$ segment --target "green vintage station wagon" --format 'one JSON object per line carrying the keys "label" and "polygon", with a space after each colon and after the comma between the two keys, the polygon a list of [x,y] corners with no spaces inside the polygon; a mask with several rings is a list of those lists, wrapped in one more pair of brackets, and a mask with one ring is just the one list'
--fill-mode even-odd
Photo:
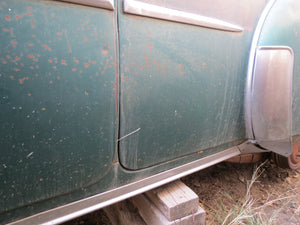
{"label": "green vintage station wagon", "polygon": [[23,224],[58,224],[141,193],[235,156],[254,158],[254,154],[270,152],[279,165],[296,169],[300,166],[300,1],[296,0],[109,0],[0,0],[0,186],[0,223]]}

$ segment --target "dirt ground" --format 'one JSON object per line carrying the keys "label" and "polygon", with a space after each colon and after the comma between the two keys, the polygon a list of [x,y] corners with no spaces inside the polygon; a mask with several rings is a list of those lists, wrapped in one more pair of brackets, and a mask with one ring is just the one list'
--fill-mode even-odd
{"label": "dirt ground", "polygon": [[[234,164],[224,162],[183,178],[181,180],[197,193],[199,197],[199,204],[206,212],[206,225],[225,224],[235,224],[239,225],[246,224],[267,224],[296,225],[300,225],[300,171],[295,171],[279,168],[270,160],[266,160],[262,166],[261,163],[251,164]],[[64,224],[66,225],[77,225],[81,224],[100,225],[109,225],[110,223],[104,212],[101,210]]]}
{"label": "dirt ground", "polygon": [[[206,224],[222,224],[231,210],[232,216],[223,224],[228,224],[239,216],[250,216],[245,221],[241,220],[234,224],[269,224],[292,225],[300,225],[300,171],[294,171],[277,167],[271,160],[267,160],[259,169],[259,164],[241,164],[221,163],[207,169],[191,175],[182,179],[185,183],[197,193],[199,197],[200,204],[205,210],[207,214]],[[253,175],[256,171],[256,179],[251,188],[249,193],[247,194],[251,180],[254,182]],[[243,207],[247,209],[244,213],[240,213]],[[246,206],[242,206],[246,202]]]}

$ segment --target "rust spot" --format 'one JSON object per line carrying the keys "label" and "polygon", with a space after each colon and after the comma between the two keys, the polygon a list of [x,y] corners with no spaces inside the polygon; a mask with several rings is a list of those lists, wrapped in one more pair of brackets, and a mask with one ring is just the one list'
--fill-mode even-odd
{"label": "rust spot", "polygon": [[74,60],[75,63],[79,63],[79,60]]}
{"label": "rust spot", "polygon": [[153,64],[156,64],[156,60],[153,60]]}
{"label": "rust spot", "polygon": [[28,54],[27,57],[30,58],[35,58],[35,56]]}
{"label": "rust spot", "polygon": [[37,54],[38,57],[40,57],[40,54]]}
{"label": "rust spot", "polygon": [[48,82],[51,84],[53,84],[53,81]]}
{"label": "rust spot", "polygon": [[42,108],[42,111],[45,111],[46,109],[47,108]]}
{"label": "rust spot", "polygon": [[27,7],[28,10],[32,10],[32,8],[31,7]]}
{"label": "rust spot", "polygon": [[205,62],[201,64],[204,66],[207,64]]}
{"label": "rust spot", "polygon": [[57,35],[60,36],[63,34],[59,32],[58,33],[57,31]]}
{"label": "rust spot", "polygon": [[31,96],[33,95],[30,93],[28,93],[29,98]]}
{"label": "rust spot", "polygon": [[14,48],[17,44],[17,42],[16,41],[12,41],[11,42],[13,45]]}
{"label": "rust spot", "polygon": [[72,68],[72,71],[76,71],[77,69],[76,68]]}
{"label": "rust spot", "polygon": [[61,60],[61,64],[64,65],[68,66],[67,65],[66,60]]}
{"label": "rust spot", "polygon": [[87,63],[83,64],[86,66],[84,67],[89,67],[89,64]]}
{"label": "rust spot", "polygon": [[10,16],[6,15],[5,18],[7,21],[11,21],[11,20]]}
{"label": "rust spot", "polygon": [[137,82],[135,80],[134,84],[137,85]]}
{"label": "rust spot", "polygon": [[33,43],[29,43],[28,46],[33,46]]}
{"label": "rust spot", "polygon": [[16,15],[15,18],[18,19],[22,17],[21,15]]}
{"label": "rust spot", "polygon": [[21,59],[20,57],[16,56],[14,60],[12,61],[15,62]]}
{"label": "rust spot", "polygon": [[89,93],[85,91],[85,95],[88,96],[89,94]]}
{"label": "rust spot", "polygon": [[10,59],[12,57],[10,55],[6,55],[7,59]]}
{"label": "rust spot", "polygon": [[96,64],[96,61],[93,61],[92,64]]}
{"label": "rust spot", "polygon": [[32,66],[30,66],[30,69],[34,69],[34,67]]}
{"label": "rust spot", "polygon": [[130,64],[134,66],[136,64],[132,62]]}
{"label": "rust spot", "polygon": [[146,65],[146,67],[149,67],[149,62],[147,60]]}
{"label": "rust spot", "polygon": [[3,64],[7,64],[7,63],[4,59],[2,62]]}
{"label": "rust spot", "polygon": [[50,63],[54,62],[50,59],[48,59],[48,62]]}
{"label": "rust spot", "polygon": [[12,69],[17,72],[21,70],[17,68],[16,68]]}
{"label": "rust spot", "polygon": [[3,28],[3,31],[8,32],[9,30],[10,29]]}
{"label": "rust spot", "polygon": [[180,64],[179,63],[178,68],[181,68],[182,66],[182,64]]}
{"label": "rust spot", "polygon": [[52,66],[54,67],[52,68],[56,70],[58,68],[56,66]]}
{"label": "rust spot", "polygon": [[42,45],[46,50],[51,51],[53,50],[48,46],[45,44]]}
{"label": "rust spot", "polygon": [[61,77],[57,76],[57,80],[60,80],[60,78]]}
{"label": "rust spot", "polygon": [[39,69],[39,67],[40,66],[36,65],[36,68]]}
{"label": "rust spot", "polygon": [[31,24],[32,29],[36,28],[35,27],[33,23],[31,23]]}
{"label": "rust spot", "polygon": [[102,51],[102,55],[105,56],[108,54],[108,50],[107,49],[103,49]]}
{"label": "rust spot", "polygon": [[25,80],[29,80],[29,77],[25,77],[21,79],[19,79],[19,83],[22,84],[23,84]]}
{"label": "rust spot", "polygon": [[34,38],[37,36],[33,35],[31,36]]}
{"label": "rust spot", "polygon": [[154,44],[150,43],[146,45],[149,47],[147,48],[152,49],[153,45]]}
{"label": "rust spot", "polygon": [[10,76],[10,79],[13,80],[14,80],[14,76]]}
{"label": "rust spot", "polygon": [[143,67],[139,67],[140,70],[143,70]]}

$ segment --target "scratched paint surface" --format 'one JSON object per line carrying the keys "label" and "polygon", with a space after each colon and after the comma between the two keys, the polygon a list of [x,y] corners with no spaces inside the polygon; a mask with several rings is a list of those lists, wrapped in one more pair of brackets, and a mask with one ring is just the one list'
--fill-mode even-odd
{"label": "scratched paint surface", "polygon": [[294,62],[293,85],[292,115],[292,136],[300,136],[300,118],[299,114],[300,110],[300,93],[299,91],[300,83],[300,20],[299,9],[300,11],[300,2],[293,0],[281,1],[281,0],[276,3],[268,17],[263,28],[263,31],[260,38],[259,43],[260,46],[264,46],[273,45],[278,46],[282,45],[292,47],[294,54]]}
{"label": "scratched paint surface", "polygon": [[11,1],[0,1],[0,38],[1,42],[0,55],[0,183],[0,211],[4,211],[38,201],[82,189],[100,180],[110,169],[115,146],[116,94],[115,73],[116,75],[114,20],[113,12],[108,10],[50,1]]}
{"label": "scratched paint surface", "polygon": [[[234,33],[221,31],[125,14],[121,14],[119,18],[120,30],[120,37],[121,111],[120,137],[125,136],[134,131],[138,131],[120,141],[120,161],[124,167],[135,170],[151,166],[181,157],[196,152],[210,152],[206,154],[212,154],[217,150],[212,148],[223,145],[230,146],[245,138],[243,112],[244,90],[247,67],[248,56],[253,29],[248,27],[242,33]],[[251,23],[254,25],[259,13]]]}

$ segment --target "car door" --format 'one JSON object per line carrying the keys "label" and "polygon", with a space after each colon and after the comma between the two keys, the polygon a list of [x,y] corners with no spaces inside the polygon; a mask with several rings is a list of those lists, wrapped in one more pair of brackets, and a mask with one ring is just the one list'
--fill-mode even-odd
{"label": "car door", "polygon": [[120,126],[119,155],[121,164],[127,169],[136,170],[156,165],[197,152],[203,156],[209,155],[242,142],[245,138],[244,116],[243,107],[248,58],[253,30],[258,19],[259,15],[267,1],[209,0],[168,1],[150,0],[123,0],[119,13],[120,61]]}
{"label": "car door", "polygon": [[[0,38],[1,42],[0,59],[1,68],[0,75],[0,151],[0,175],[1,195],[0,208],[2,212],[22,207],[29,203],[33,204],[51,198],[82,190],[81,197],[85,195],[85,188],[99,181],[109,171],[115,149],[117,124],[118,120],[117,87],[116,24],[114,7],[112,1],[80,1],[84,5],[74,4],[72,0],[68,2],[31,0],[20,1],[16,0],[0,0]],[[58,200],[47,203],[53,207],[64,203],[66,199],[61,202]],[[19,214],[12,211],[6,218],[17,218]],[[80,195],[74,195],[68,201],[77,199]],[[39,212],[44,209],[38,207]],[[26,216],[23,211],[21,217]]]}

